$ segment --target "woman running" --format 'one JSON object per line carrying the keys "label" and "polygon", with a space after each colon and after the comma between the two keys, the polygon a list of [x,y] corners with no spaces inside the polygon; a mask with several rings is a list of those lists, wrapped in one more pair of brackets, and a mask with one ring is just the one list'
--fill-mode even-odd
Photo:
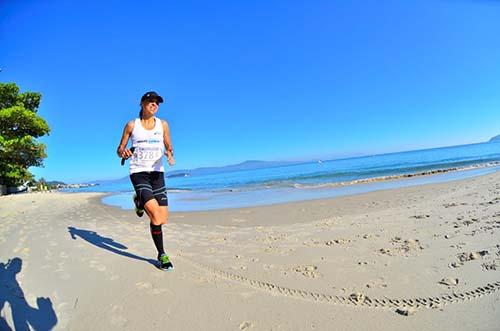
{"label": "woman running", "polygon": [[[167,223],[168,217],[168,201],[164,178],[164,168],[162,160],[163,155],[167,156],[168,164],[171,166],[175,164],[168,123],[154,116],[158,112],[159,105],[164,99],[155,92],[151,91],[143,95],[141,99],[141,109],[138,118],[127,123],[117,150],[117,155],[123,159],[130,159],[130,178],[135,190],[134,201],[137,215],[141,217],[145,211],[150,219],[151,236],[158,251],[159,267],[164,270],[171,270],[173,266],[163,247],[162,225]],[[128,150],[127,145],[130,137],[132,141],[132,147]]]}

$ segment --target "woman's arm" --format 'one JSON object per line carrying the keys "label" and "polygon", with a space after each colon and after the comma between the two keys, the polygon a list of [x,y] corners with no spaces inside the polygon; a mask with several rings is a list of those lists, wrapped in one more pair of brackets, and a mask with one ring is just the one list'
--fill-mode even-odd
{"label": "woman's arm", "polygon": [[120,143],[117,149],[117,153],[118,157],[123,158],[128,158],[132,156],[133,154],[130,150],[126,148],[129,139],[134,127],[134,121],[129,121],[124,128]]}
{"label": "woman's arm", "polygon": [[162,120],[162,122],[164,134],[164,143],[167,157],[168,163],[171,166],[175,164],[175,161],[173,155],[174,154],[170,134],[169,127],[167,121]]}

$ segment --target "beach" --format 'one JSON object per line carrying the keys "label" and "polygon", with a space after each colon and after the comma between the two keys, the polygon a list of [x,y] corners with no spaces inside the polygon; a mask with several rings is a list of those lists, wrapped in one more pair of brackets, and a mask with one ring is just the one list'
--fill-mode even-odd
{"label": "beach", "polygon": [[194,212],[171,213],[169,223],[163,230],[165,246],[175,266],[172,272],[160,271],[155,265],[156,252],[150,237],[147,217],[138,218],[134,212],[102,204],[103,193],[32,193],[0,197],[0,309],[0,329],[21,329],[29,324],[35,329],[76,330],[442,330],[500,330],[500,171],[487,175],[455,181],[385,190],[335,198],[253,207]]}

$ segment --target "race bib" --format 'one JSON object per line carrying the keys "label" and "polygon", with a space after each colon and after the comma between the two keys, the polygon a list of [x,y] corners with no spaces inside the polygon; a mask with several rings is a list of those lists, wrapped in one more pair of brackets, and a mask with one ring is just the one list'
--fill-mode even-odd
{"label": "race bib", "polygon": [[137,147],[134,152],[133,157],[134,163],[145,166],[150,166],[157,162],[159,160],[160,160],[163,154],[161,149],[158,147]]}

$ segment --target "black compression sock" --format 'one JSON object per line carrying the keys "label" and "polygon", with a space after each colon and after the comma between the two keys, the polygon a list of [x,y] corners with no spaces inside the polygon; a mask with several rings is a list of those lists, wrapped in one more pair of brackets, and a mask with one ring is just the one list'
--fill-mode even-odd
{"label": "black compression sock", "polygon": [[150,222],[150,226],[152,238],[157,249],[159,255],[164,254],[163,241],[162,230],[162,226],[160,225],[155,225],[151,223]]}

